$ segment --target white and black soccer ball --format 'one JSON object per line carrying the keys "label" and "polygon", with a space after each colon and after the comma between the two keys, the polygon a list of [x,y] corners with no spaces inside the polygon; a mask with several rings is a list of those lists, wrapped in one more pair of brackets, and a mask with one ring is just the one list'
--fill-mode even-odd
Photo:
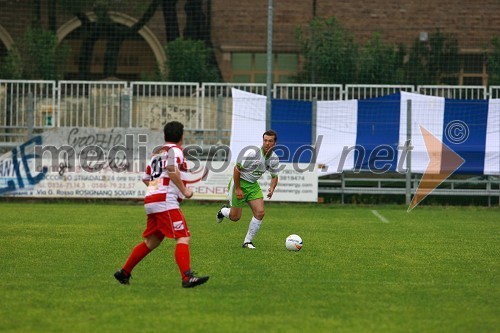
{"label": "white and black soccer ball", "polygon": [[286,238],[285,245],[288,251],[300,251],[303,245],[303,242],[301,237],[296,234],[291,234]]}

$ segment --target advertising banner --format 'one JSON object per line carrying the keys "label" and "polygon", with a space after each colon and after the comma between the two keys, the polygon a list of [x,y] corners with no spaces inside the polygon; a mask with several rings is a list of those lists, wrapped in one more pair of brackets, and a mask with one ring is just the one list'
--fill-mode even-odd
{"label": "advertising banner", "polygon": [[[135,157],[131,165],[127,162],[131,160],[127,154],[128,143],[113,142],[107,151],[98,146],[82,145],[81,149],[75,149],[75,143],[55,146],[43,145],[44,137],[36,136],[0,157],[0,195],[43,198],[84,198],[143,199],[147,186],[141,181],[146,157],[146,145],[143,145],[138,154],[129,154]],[[227,201],[229,181],[233,175],[234,162],[210,161],[194,161],[192,171],[185,174],[184,178],[194,193],[193,200]],[[271,200],[287,202],[316,202],[318,189],[317,182],[317,173],[313,170],[309,170],[310,164],[302,164],[282,163],[278,185]],[[259,181],[265,197],[270,183],[270,175],[265,173]],[[88,133],[85,138],[93,138]],[[123,147],[123,149],[113,149],[117,147]],[[113,153],[113,159],[108,158]]]}

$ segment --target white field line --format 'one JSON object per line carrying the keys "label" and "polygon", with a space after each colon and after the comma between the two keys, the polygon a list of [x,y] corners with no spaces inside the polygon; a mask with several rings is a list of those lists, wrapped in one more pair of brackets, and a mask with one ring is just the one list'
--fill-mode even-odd
{"label": "white field line", "polygon": [[389,223],[389,220],[388,220],[383,216],[376,210],[371,210],[371,211],[381,222],[385,223]]}

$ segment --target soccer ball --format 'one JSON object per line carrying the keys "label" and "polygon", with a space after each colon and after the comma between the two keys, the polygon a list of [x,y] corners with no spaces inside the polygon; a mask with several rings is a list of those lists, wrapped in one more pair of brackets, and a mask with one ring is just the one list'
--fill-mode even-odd
{"label": "soccer ball", "polygon": [[286,239],[285,244],[286,248],[290,251],[298,251],[302,249],[303,243],[301,237],[295,234],[290,234]]}

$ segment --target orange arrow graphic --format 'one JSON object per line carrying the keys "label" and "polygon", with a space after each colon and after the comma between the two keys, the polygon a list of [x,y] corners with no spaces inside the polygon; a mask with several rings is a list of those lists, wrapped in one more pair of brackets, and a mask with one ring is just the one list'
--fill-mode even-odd
{"label": "orange arrow graphic", "polygon": [[424,139],[430,160],[410,204],[408,212],[414,208],[423,200],[465,162],[465,160],[423,127],[419,126]]}

